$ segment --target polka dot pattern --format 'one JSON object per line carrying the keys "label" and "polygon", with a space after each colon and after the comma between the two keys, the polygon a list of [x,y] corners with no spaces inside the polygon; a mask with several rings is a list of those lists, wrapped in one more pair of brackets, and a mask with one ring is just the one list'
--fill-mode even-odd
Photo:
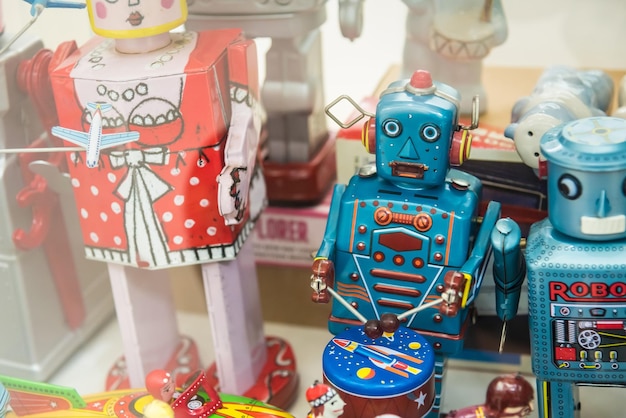
{"label": "polka dot pattern", "polygon": [[[121,117],[127,127],[131,117],[130,104],[154,102],[141,108],[143,120],[151,118],[163,122],[156,126],[139,126],[141,138],[150,138],[146,142],[126,144],[127,157],[133,151],[141,151],[141,157],[133,160],[133,164],[114,162],[114,150],[103,152],[97,170],[85,167],[84,153],[68,153],[70,175],[85,245],[96,249],[119,252],[128,255],[130,249],[145,245],[147,235],[138,235],[148,224],[160,231],[149,236],[164,236],[166,251],[173,252],[233,244],[245,224],[226,226],[218,210],[219,201],[217,179],[224,165],[224,148],[217,145],[224,136],[224,129],[229,121],[207,118],[207,114],[221,114],[221,109],[211,109],[214,91],[224,86],[208,85],[207,80],[213,80],[213,72],[207,78],[208,65],[200,60],[189,60],[186,69],[190,75],[181,78],[183,104],[169,103],[173,120],[161,119],[168,112],[157,110],[161,104],[154,95],[156,83],[150,80],[138,82],[135,74],[130,74],[126,81],[111,65],[102,65],[93,80],[83,77],[78,85],[70,80],[75,62],[69,63],[55,74],[56,79],[67,89],[66,95],[80,98],[61,111],[59,124],[71,129],[84,130],[82,115],[86,103],[106,100],[112,103],[115,120]],[[197,37],[186,39],[177,47],[158,56],[156,63],[166,63],[161,71],[166,71],[169,66],[188,54],[187,48],[194,46],[206,50],[210,44],[212,49],[215,40],[201,34]],[[112,58],[114,42],[91,45],[92,55],[87,58],[100,57],[98,65]],[[160,163],[155,155],[161,151],[164,157]],[[231,96],[227,88],[221,92],[224,97]],[[171,77],[181,77],[177,71]],[[108,77],[109,72],[118,78]],[[179,137],[168,136],[173,132]]]}

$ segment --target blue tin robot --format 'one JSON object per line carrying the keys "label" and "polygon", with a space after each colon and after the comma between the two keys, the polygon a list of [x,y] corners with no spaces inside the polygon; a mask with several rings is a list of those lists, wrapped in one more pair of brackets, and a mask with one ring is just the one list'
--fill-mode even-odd
{"label": "blue tin robot", "polygon": [[[470,130],[477,125],[477,101],[471,127],[459,125],[459,95],[452,87],[433,81],[428,71],[416,71],[410,80],[394,82],[382,93],[374,116],[364,124],[363,143],[368,151],[376,154],[376,166],[366,166],[345,185],[335,185],[325,234],[312,268],[313,301],[328,302],[332,293],[334,300],[328,328],[335,335],[363,322],[356,315],[375,322],[388,314],[402,318],[402,325],[420,332],[434,348],[437,398],[428,416],[438,416],[445,358],[461,350],[470,319],[469,308],[480,288],[485,267],[492,252],[489,236],[500,214],[500,205],[494,202],[490,204],[480,224],[477,216],[482,187],[476,177],[449,167],[461,163],[469,153]],[[414,310],[432,302],[432,306],[418,312]]]}
{"label": "blue tin robot", "polygon": [[[608,117],[591,117],[562,125],[545,133],[540,142],[541,150],[548,163],[548,218],[536,223],[531,227],[525,252],[529,293],[529,322],[533,371],[537,378],[538,407],[539,417],[579,417],[578,385],[626,385],[626,120]],[[507,274],[517,275],[513,270],[501,277],[499,314],[502,319],[514,315],[519,295],[519,280],[506,281]],[[508,220],[500,220],[496,231],[512,222]],[[494,232],[494,245],[500,237]]]}

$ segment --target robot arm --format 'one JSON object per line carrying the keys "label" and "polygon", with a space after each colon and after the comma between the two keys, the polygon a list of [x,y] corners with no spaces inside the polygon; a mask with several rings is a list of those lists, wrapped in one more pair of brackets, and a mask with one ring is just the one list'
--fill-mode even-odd
{"label": "robot arm", "polygon": [[314,291],[312,295],[312,300],[317,303],[326,303],[330,300],[330,296],[327,290],[328,286],[333,286],[334,276],[334,262],[330,259],[334,258],[336,248],[337,230],[341,201],[343,194],[346,190],[346,186],[342,184],[336,184],[334,190],[329,213],[322,243],[317,253],[312,266],[311,286]]}
{"label": "robot arm", "polygon": [[255,114],[254,106],[234,101],[232,105],[232,117],[225,148],[225,165],[218,177],[219,191],[219,210],[227,225],[237,224],[242,220],[248,201],[251,180],[254,173],[256,158],[256,151],[258,146],[260,134],[260,118]]}
{"label": "robot arm", "polygon": [[478,233],[475,239],[473,247],[470,255],[459,271],[469,278],[470,283],[467,284],[464,306],[472,301],[475,296],[478,292],[482,283],[482,271],[489,257],[491,250],[490,235],[500,217],[500,204],[497,202],[490,201]]}
{"label": "robot arm", "polygon": [[459,271],[449,271],[444,278],[444,283],[445,289],[442,293],[443,303],[440,304],[439,309],[441,313],[448,316],[452,316],[456,315],[460,308],[464,308],[471,303],[480,289],[484,267],[488,261],[491,250],[491,244],[489,240],[490,235],[500,215],[500,204],[492,201],[489,204],[485,214],[479,231],[475,239],[473,247],[470,255]]}
{"label": "robot arm", "polygon": [[492,2],[492,6],[490,19],[494,26],[494,46],[500,45],[504,43],[508,36],[508,28],[506,18],[501,0],[495,0]]}
{"label": "robot arm", "polygon": [[491,234],[491,241],[494,251],[493,275],[496,286],[496,311],[499,318],[505,322],[514,318],[517,313],[521,291],[521,287],[525,278],[526,268],[520,248],[521,231],[518,225],[512,220],[507,218],[505,219],[500,219],[496,224]]}
{"label": "robot arm", "polygon": [[231,84],[230,97],[232,110],[224,152],[224,166],[218,177],[219,211],[227,225],[233,225],[241,222],[248,204],[251,180],[254,174],[261,129],[262,112],[260,108],[257,95],[258,89],[256,78],[256,48],[252,40],[242,40],[229,48],[228,54],[231,67]]}
{"label": "robot arm", "polygon": [[351,40],[352,41],[361,35],[363,24],[363,4],[364,0],[339,0],[339,16],[340,28],[343,36]]}

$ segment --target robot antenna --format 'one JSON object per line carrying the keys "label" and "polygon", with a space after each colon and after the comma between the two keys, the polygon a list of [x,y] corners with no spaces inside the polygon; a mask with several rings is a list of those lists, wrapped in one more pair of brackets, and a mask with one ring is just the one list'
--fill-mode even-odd
{"label": "robot antenna", "polygon": [[[346,95],[341,95],[329,103],[325,108],[325,113],[338,125],[342,128],[346,129],[352,126],[362,119],[366,116],[371,117],[375,117],[375,115],[365,110],[360,106],[350,97]],[[342,101],[342,100],[346,100],[360,113],[352,119],[346,122],[342,122],[336,115],[332,113],[331,109],[336,105]]]}
{"label": "robot antenna", "polygon": [[477,128],[479,124],[479,113],[480,107],[479,100],[479,96],[475,95],[472,100],[472,105],[471,124],[468,126],[459,124],[459,129],[466,130],[472,130]]}

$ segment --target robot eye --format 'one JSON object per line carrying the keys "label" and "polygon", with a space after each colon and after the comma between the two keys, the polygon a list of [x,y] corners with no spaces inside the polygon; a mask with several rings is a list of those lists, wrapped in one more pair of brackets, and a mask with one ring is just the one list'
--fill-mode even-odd
{"label": "robot eye", "polygon": [[622,192],[626,197],[626,178],[625,178],[622,183]]}
{"label": "robot eye", "polygon": [[557,185],[560,193],[566,198],[570,200],[575,200],[581,195],[582,191],[582,186],[579,180],[575,177],[569,174],[564,174],[557,180]]}
{"label": "robot eye", "polygon": [[394,119],[388,119],[383,122],[382,127],[383,131],[387,136],[392,137],[396,137],[400,135],[402,131],[402,126],[400,122],[398,120]]}
{"label": "robot eye", "polygon": [[426,124],[421,128],[420,135],[422,139],[428,142],[434,142],[438,140],[440,138],[441,134],[439,127],[435,125],[430,124]]}

